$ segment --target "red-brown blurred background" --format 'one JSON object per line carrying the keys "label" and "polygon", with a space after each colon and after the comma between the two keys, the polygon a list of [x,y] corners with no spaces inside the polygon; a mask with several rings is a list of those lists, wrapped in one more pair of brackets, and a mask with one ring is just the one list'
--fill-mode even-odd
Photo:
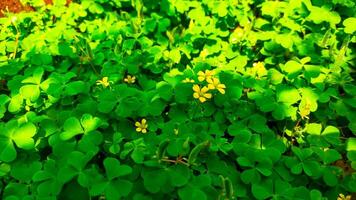
{"label": "red-brown blurred background", "polygon": [[[0,0],[0,17],[4,16],[3,12],[8,11],[16,13],[23,11],[32,11],[34,10],[32,7],[24,5],[21,4],[20,0]],[[45,0],[43,1],[47,4],[52,4],[52,0]],[[71,0],[67,0],[67,4],[71,2]]]}

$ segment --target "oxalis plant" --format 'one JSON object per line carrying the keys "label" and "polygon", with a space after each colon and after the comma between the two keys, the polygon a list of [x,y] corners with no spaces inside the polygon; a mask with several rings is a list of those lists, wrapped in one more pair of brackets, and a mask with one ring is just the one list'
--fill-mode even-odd
{"label": "oxalis plant", "polygon": [[356,3],[352,0],[299,0],[279,1],[257,0],[209,0],[189,1],[167,0],[158,1],[144,0],[76,0],[66,7],[66,0],[54,0],[52,5],[45,6],[40,0],[25,0],[37,11],[17,14],[7,13],[0,21],[0,200],[115,200],[122,199],[145,200],[167,199],[198,200],[270,199],[279,200],[318,200],[329,199],[348,200],[356,197],[356,87],[355,83],[356,37]]}

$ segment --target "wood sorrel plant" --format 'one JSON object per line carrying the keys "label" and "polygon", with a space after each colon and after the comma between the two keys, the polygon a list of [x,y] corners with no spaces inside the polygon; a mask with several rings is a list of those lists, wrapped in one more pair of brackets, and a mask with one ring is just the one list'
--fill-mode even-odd
{"label": "wood sorrel plant", "polygon": [[102,0],[78,0],[65,7],[66,0],[55,0],[52,6],[40,6],[40,0],[25,1],[37,8],[36,12],[16,14],[7,13],[0,23],[0,199],[78,199],[82,200],[105,199],[111,200],[126,199],[142,200],[157,199],[207,200],[226,199],[352,199],[356,189],[356,88],[355,81],[356,5],[352,0],[334,0],[330,1],[310,0],[270,1],[258,0],[194,1]]}

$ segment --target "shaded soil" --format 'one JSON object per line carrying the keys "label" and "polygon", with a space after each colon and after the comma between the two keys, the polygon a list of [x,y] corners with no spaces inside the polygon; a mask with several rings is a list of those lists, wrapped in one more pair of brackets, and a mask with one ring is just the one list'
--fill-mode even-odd
{"label": "shaded soil", "polygon": [[[31,6],[26,6],[21,4],[20,0],[0,0],[0,17],[3,17],[4,15],[3,11],[4,12],[8,11],[10,12],[17,13],[23,11],[34,11],[34,8],[30,7]],[[53,3],[52,0],[45,0],[43,1],[47,4],[51,4]],[[68,5],[72,0],[66,0]]]}

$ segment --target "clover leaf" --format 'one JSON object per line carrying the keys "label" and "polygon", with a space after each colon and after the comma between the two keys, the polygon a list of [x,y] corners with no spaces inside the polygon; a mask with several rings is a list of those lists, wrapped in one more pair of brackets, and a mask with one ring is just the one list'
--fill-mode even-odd
{"label": "clover leaf", "polygon": [[61,138],[64,140],[68,140],[77,135],[82,134],[86,134],[92,131],[93,131],[101,125],[101,121],[100,119],[89,114],[84,114],[81,119],[80,121],[75,117],[71,117],[66,120],[63,125],[64,132],[61,133]]}

